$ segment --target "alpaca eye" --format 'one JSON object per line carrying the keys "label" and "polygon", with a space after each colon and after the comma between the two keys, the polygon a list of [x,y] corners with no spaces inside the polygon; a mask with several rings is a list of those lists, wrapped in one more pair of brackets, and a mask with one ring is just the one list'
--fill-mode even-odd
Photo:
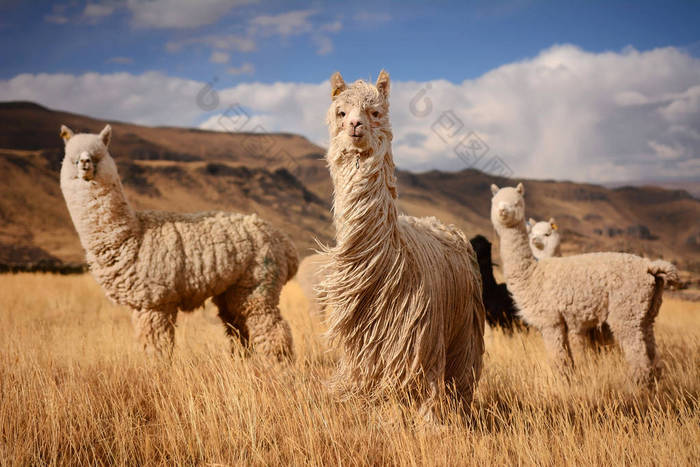
{"label": "alpaca eye", "polygon": [[377,118],[379,116],[379,112],[377,111],[375,111],[372,113],[373,117]]}
{"label": "alpaca eye", "polygon": [[339,114],[341,117],[345,117],[346,113],[344,111],[340,111]]}

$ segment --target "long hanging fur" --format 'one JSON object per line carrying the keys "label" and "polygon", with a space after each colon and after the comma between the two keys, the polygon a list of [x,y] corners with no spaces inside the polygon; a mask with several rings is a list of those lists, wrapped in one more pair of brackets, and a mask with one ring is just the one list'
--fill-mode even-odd
{"label": "long hanging fur", "polygon": [[328,113],[331,141],[327,158],[334,185],[334,219],[336,230],[336,246],[325,250],[329,260],[319,289],[329,310],[329,337],[343,351],[339,366],[333,381],[337,389],[375,395],[384,390],[402,390],[419,395],[424,410],[433,413],[435,404],[444,394],[446,385],[453,385],[460,400],[469,404],[482,368],[484,317],[479,270],[474,251],[462,232],[453,226],[446,226],[433,217],[417,218],[399,215],[395,200],[397,195],[388,116],[388,103],[377,88],[365,82],[359,81],[334,96],[347,105],[364,109],[380,106],[384,111],[379,123],[373,126],[370,148],[360,149],[348,146],[336,119],[336,99]]}

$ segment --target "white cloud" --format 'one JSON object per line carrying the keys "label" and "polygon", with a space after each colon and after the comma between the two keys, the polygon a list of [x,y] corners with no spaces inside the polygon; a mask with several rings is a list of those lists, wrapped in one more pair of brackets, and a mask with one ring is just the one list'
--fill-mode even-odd
{"label": "white cloud", "polygon": [[95,24],[108,17],[119,10],[127,10],[130,15],[130,20],[132,25],[139,28],[174,29],[190,29],[218,22],[222,16],[235,7],[255,2],[255,0],[112,0],[87,1],[82,13],[68,15],[64,14],[67,10],[77,8],[79,3],[75,2],[54,5],[52,14],[44,16],[44,21],[62,24],[73,22],[84,22]]}
{"label": "white cloud", "polygon": [[333,33],[337,33],[337,32],[341,31],[343,26],[341,21],[339,20],[335,20],[335,21],[328,23],[320,25],[319,29],[322,31]]}
{"label": "white cloud", "polygon": [[299,35],[313,31],[313,26],[309,18],[317,12],[313,10],[297,10],[275,15],[263,15],[253,18],[250,22],[251,27],[255,33],[260,33],[264,35],[273,35],[286,36]]}
{"label": "white cloud", "polygon": [[169,77],[157,72],[150,72],[140,75],[134,75],[127,73],[116,73],[108,74],[88,73],[78,76],[67,74],[20,74],[9,80],[0,81],[0,100],[28,100],[37,102],[52,108],[103,118],[153,125],[191,125],[204,112],[197,104],[197,95],[203,88],[203,83],[179,78]]}
{"label": "white cloud", "polygon": [[44,20],[47,22],[57,24],[66,24],[69,20],[66,16],[59,14],[49,14],[44,16]]}
{"label": "white cloud", "polygon": [[256,50],[256,43],[252,38],[240,36],[232,34],[221,34],[219,35],[209,35],[181,40],[174,40],[166,43],[166,50],[170,52],[177,52],[186,46],[194,44],[203,44],[213,48],[224,50],[231,50],[241,52],[250,52]]}
{"label": "white cloud", "polygon": [[180,51],[185,46],[196,44],[203,44],[215,49],[228,50],[234,50],[242,52],[250,52],[256,49],[256,41],[266,37],[280,38],[283,44],[288,44],[287,38],[295,36],[306,36],[315,47],[317,55],[326,55],[334,51],[333,43],[329,35],[337,33],[342,30],[343,25],[341,21],[337,20],[326,23],[314,24],[311,18],[319,12],[312,10],[297,10],[275,15],[260,15],[249,20],[247,30],[244,35],[228,34],[213,34],[170,41],[166,43],[166,50],[172,53]]}
{"label": "white cloud", "polygon": [[220,18],[234,7],[251,2],[242,0],[127,0],[126,5],[132,14],[132,21],[135,26],[149,28],[193,28],[217,22]]}
{"label": "white cloud", "polygon": [[87,19],[98,20],[111,15],[115,11],[118,6],[118,4],[114,2],[110,2],[94,3],[91,2],[87,3],[83,12],[83,17]]}
{"label": "white cloud", "polygon": [[[457,84],[442,80],[427,82],[402,82],[395,75],[392,87],[392,122],[394,129],[394,154],[400,167],[415,169],[460,169],[466,166],[453,152],[461,138],[473,130],[489,146],[489,153],[480,163],[497,154],[520,176],[595,181],[599,182],[635,179],[700,176],[700,60],[671,47],[644,52],[626,50],[622,52],[589,53],[572,46],[558,46],[545,50],[536,57],[499,67],[478,78]],[[200,122],[205,128],[222,129],[220,114],[239,106],[254,117],[243,130],[251,130],[256,124],[268,130],[301,133],[319,144],[326,145],[325,113],[330,102],[328,83],[244,83],[218,91],[214,106],[198,105],[197,97],[204,90],[204,83],[166,76],[161,73],[92,75],[20,75],[0,83],[0,100],[30,99],[51,107],[96,116],[148,124],[192,126]],[[439,131],[440,117],[450,110],[462,131],[454,137]],[[245,63],[234,71],[244,72]],[[348,74],[348,82],[357,77]]]}
{"label": "white cloud", "polygon": [[210,57],[210,62],[219,64],[228,63],[228,62],[230,58],[229,54],[219,51],[213,51]]}
{"label": "white cloud", "polygon": [[227,71],[230,74],[234,75],[249,74],[253,74],[255,70],[254,65],[246,62],[242,64],[242,65],[238,67],[234,66],[228,68]]}
{"label": "white cloud", "polygon": [[121,64],[125,64],[124,65],[133,63],[133,59],[129,57],[119,56],[109,58],[106,62],[107,63]]}
{"label": "white cloud", "polygon": [[326,55],[332,52],[334,48],[332,40],[326,36],[317,36],[313,38],[317,46],[317,51],[315,52],[319,55]]}
{"label": "white cloud", "polygon": [[376,12],[361,11],[354,15],[355,21],[362,23],[382,23],[387,22],[392,20],[392,17],[388,13]]}
{"label": "white cloud", "polygon": [[67,14],[68,5],[62,4],[56,4],[52,6],[50,14],[44,15],[43,19],[47,22],[55,24],[65,24],[69,22],[69,18]]}

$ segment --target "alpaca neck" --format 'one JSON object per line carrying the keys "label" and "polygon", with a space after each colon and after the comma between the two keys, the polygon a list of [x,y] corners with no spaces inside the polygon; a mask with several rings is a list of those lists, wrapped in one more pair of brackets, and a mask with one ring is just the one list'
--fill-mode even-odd
{"label": "alpaca neck", "polygon": [[336,230],[336,260],[355,262],[359,262],[390,246],[398,247],[398,211],[395,201],[395,188],[392,184],[394,179],[393,162],[388,167],[386,161],[392,161],[390,152],[377,157],[343,153],[346,163],[331,166],[331,174],[334,186],[334,222]]}
{"label": "alpaca neck", "polygon": [[118,179],[103,183],[88,183],[78,180],[73,180],[74,190],[67,196],[69,210],[84,249],[88,252],[88,258],[102,266],[108,266],[114,264],[119,258],[125,243],[133,241],[139,229],[139,224],[135,214],[125,197],[121,183]]}
{"label": "alpaca neck", "polygon": [[536,266],[536,261],[529,245],[529,240],[524,221],[516,226],[511,228],[502,227],[498,229],[500,240],[500,250],[504,273],[509,287],[513,284],[528,280],[532,272]]}

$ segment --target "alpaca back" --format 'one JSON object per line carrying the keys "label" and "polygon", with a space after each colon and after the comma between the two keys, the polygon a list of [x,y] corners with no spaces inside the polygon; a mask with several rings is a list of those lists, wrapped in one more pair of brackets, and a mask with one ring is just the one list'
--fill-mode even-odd
{"label": "alpaca back", "polygon": [[[156,211],[142,211],[135,213],[139,223],[137,260],[124,264],[116,264],[111,268],[101,267],[97,281],[111,284],[110,296],[117,302],[137,308],[159,308],[165,305],[174,305],[185,311],[200,307],[208,297],[222,293],[232,284],[236,283],[248,266],[258,259],[263,263],[265,255],[273,260],[269,263],[270,275],[282,274],[284,283],[296,272],[298,261],[294,247],[288,238],[256,215],[247,215],[223,212],[179,213]],[[279,258],[284,258],[284,264],[276,264]]]}

